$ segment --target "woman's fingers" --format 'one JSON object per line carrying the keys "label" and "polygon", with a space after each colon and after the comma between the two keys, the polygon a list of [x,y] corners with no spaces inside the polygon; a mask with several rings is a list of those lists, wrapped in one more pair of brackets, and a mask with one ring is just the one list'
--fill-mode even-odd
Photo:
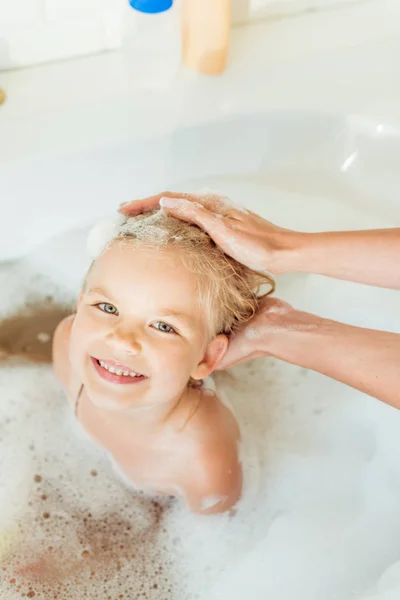
{"label": "woman's fingers", "polygon": [[164,198],[183,200],[201,205],[208,210],[224,216],[232,207],[232,203],[229,199],[210,192],[211,193],[195,194],[171,192],[165,192],[159,195],[160,201]]}
{"label": "woman's fingers", "polygon": [[119,212],[129,217],[137,216],[137,215],[155,210],[159,207],[159,196],[154,196],[143,199],[136,200],[122,204],[119,208]]}
{"label": "woman's fingers", "polygon": [[278,328],[283,332],[287,330],[286,319],[286,315],[294,309],[287,303],[277,298],[266,296],[260,299],[258,312],[249,322],[231,336],[227,352],[218,366],[218,370],[223,370],[237,365],[241,363],[268,354],[264,351],[260,350],[268,335],[276,333]]}
{"label": "woman's fingers", "polygon": [[210,211],[205,205],[214,207],[215,203],[209,199],[205,201],[202,196],[198,196],[187,194],[182,194],[170,192],[163,192],[163,193],[141,200],[136,200],[120,207],[120,212],[128,216],[135,216],[142,213],[157,209],[158,207],[165,208],[171,215],[184,221],[194,223],[203,229],[212,237],[216,230],[221,229],[221,216]]}
{"label": "woman's fingers", "polygon": [[218,370],[222,370],[230,368],[255,357],[254,355],[257,354],[257,349],[253,343],[244,335],[245,327],[247,326],[242,326],[242,328],[236,332],[230,335],[228,348],[226,354],[218,365]]}
{"label": "woman's fingers", "polygon": [[245,351],[245,348],[241,348],[238,343],[233,342],[231,346],[233,347],[229,346],[227,353],[218,365],[216,370],[225,370],[233,367],[248,361],[255,359],[259,357],[264,356],[262,352],[257,351],[251,352]]}
{"label": "woman's fingers", "polygon": [[[159,206],[178,219],[197,225],[205,231],[224,252],[243,263],[251,265],[255,260],[252,249],[248,250],[250,234],[241,231],[242,225],[241,218],[244,213],[231,207],[230,200],[211,194],[196,195],[184,193],[164,192],[152,197],[131,202],[120,207],[120,211],[127,216],[132,216],[153,210]],[[250,258],[246,256],[250,253]]]}
{"label": "woman's fingers", "polygon": [[160,206],[160,201],[162,197],[173,198],[182,198],[188,199],[189,195],[187,194],[175,193],[166,191],[143,199],[139,199],[124,203],[125,204],[120,205],[119,211],[128,216],[136,216],[139,214],[152,211],[158,209]]}
{"label": "woman's fingers", "polygon": [[189,200],[185,198],[179,198],[163,197],[160,201],[160,206],[168,210],[168,213],[184,221],[194,223],[200,227],[212,237],[214,237],[218,230],[222,229],[223,225],[221,216],[205,208],[203,204]]}
{"label": "woman's fingers", "polygon": [[135,216],[144,212],[148,212],[159,208],[162,198],[182,200],[193,203],[200,204],[205,208],[213,212],[220,214],[226,214],[232,207],[230,201],[227,199],[211,193],[198,195],[194,194],[174,192],[165,191],[161,193],[144,199],[140,199],[125,203],[120,206],[119,211],[128,216]]}

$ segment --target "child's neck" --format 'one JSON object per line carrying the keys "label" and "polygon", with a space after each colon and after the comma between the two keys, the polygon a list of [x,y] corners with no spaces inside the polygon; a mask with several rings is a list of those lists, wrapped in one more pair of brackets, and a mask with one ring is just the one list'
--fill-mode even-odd
{"label": "child's neck", "polygon": [[119,423],[127,425],[131,431],[136,430],[140,433],[147,433],[158,430],[164,426],[173,419],[182,410],[184,410],[184,404],[187,397],[188,388],[186,388],[175,398],[163,403],[159,403],[152,405],[137,407],[130,407],[125,410],[114,411],[96,407],[96,411],[105,419],[109,422]]}
{"label": "child's neck", "polygon": [[140,428],[156,429],[165,425],[178,410],[184,400],[187,390],[185,389],[180,395],[173,399],[163,403],[148,406],[131,408],[120,414],[123,416],[134,425]]}

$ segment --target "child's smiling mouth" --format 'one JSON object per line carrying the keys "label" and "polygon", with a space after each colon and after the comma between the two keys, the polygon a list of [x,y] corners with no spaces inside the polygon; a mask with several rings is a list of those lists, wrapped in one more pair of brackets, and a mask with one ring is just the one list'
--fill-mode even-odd
{"label": "child's smiling mouth", "polygon": [[98,374],[105,380],[112,383],[121,384],[133,384],[138,383],[148,378],[146,376],[133,370],[126,366],[111,360],[98,359],[91,357],[94,366]]}

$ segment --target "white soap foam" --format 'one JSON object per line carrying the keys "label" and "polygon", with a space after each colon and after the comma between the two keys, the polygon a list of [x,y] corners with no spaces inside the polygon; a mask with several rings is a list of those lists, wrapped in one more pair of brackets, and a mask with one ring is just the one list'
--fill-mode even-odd
{"label": "white soap foam", "polygon": [[[270,359],[261,359],[216,376],[218,387],[229,400],[240,422],[243,438],[242,452],[245,474],[245,494],[234,515],[203,517],[190,514],[179,500],[153,500],[131,489],[117,477],[104,452],[89,443],[74,420],[71,409],[48,367],[1,365],[0,372],[2,399],[0,406],[0,593],[2,600],[14,600],[34,592],[36,599],[111,598],[234,600],[239,598],[288,600],[386,600],[400,597],[400,582],[396,565],[400,559],[400,469],[397,462],[400,450],[400,413],[322,376]],[[293,305],[358,324],[394,329],[399,326],[398,294],[314,277],[287,276],[278,279],[278,293]],[[277,223],[302,229],[327,229],[333,218],[336,228],[392,225],[376,216],[320,199],[316,201],[250,181],[222,179],[207,182],[213,189],[220,189],[240,205],[246,197],[246,205]],[[45,245],[20,265],[4,265],[0,270],[3,314],[15,309],[28,295],[73,298],[83,277],[84,248],[76,245],[75,232],[60,244]]]}
{"label": "white soap foam", "polygon": [[104,219],[94,226],[89,233],[87,241],[87,249],[92,259],[96,259],[106,248],[109,243],[116,237],[120,228],[126,220],[125,216],[119,213],[118,213],[107,219]]}

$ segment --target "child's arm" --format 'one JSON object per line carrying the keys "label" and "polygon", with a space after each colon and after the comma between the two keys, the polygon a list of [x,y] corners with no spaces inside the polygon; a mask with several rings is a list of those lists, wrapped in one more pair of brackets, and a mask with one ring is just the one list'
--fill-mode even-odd
{"label": "child's arm", "polygon": [[74,319],[74,314],[62,320],[56,328],[53,339],[53,346],[52,350],[53,354],[53,366],[56,377],[64,386],[68,390],[70,383],[70,371],[69,348],[70,335]]}
{"label": "child's arm", "polygon": [[242,470],[239,460],[236,441],[222,446],[223,440],[217,442],[202,448],[195,459],[195,463],[186,477],[185,498],[189,507],[193,512],[204,515],[211,515],[225,512],[234,507],[241,497],[242,489]]}

